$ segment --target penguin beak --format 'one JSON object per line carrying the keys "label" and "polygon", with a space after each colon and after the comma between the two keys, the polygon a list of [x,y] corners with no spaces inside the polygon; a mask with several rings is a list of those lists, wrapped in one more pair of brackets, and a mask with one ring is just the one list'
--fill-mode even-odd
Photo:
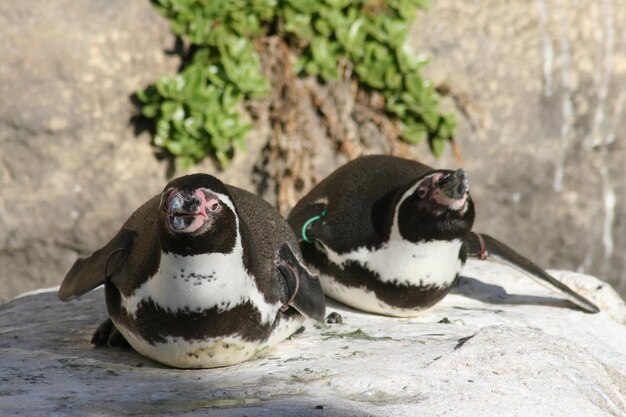
{"label": "penguin beak", "polygon": [[445,175],[438,181],[436,185],[447,198],[455,200],[458,199],[463,198],[469,190],[469,178],[467,174],[462,168],[456,171]]}
{"label": "penguin beak", "polygon": [[462,169],[459,170],[441,175],[441,176],[433,178],[433,183],[434,187],[433,198],[436,202],[453,210],[462,210],[466,205],[469,192],[469,175]]}
{"label": "penguin beak", "polygon": [[206,210],[207,206],[207,201],[203,192],[200,189],[190,193],[180,190],[172,189],[166,198],[167,225],[172,232],[179,233],[192,233],[197,231],[204,225],[208,218]]}

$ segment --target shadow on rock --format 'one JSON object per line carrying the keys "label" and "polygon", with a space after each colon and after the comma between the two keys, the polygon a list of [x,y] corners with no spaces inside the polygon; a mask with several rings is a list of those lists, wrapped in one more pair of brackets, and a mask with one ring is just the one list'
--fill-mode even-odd
{"label": "shadow on rock", "polygon": [[461,295],[489,304],[506,305],[536,305],[549,306],[563,308],[570,308],[576,310],[580,310],[577,306],[565,299],[555,297],[551,297],[517,294],[510,294],[501,286],[485,283],[471,277],[461,276],[456,287],[452,289],[450,293]]}
{"label": "shadow on rock", "polygon": [[188,398],[184,395],[175,396],[171,398],[156,400],[144,400],[140,399],[136,402],[126,402],[114,404],[113,411],[131,415],[153,414],[192,415],[203,415],[203,413],[216,417],[254,416],[259,417],[291,416],[306,417],[357,417],[370,415],[362,404],[333,398],[320,398],[292,396],[287,395],[283,396],[279,395],[273,398],[256,398],[253,393],[248,397]]}

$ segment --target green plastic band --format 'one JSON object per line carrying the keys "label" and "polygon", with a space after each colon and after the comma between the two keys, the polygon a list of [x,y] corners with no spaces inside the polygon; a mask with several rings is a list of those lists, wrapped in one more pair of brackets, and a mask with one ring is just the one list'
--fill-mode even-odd
{"label": "green plastic band", "polygon": [[325,217],[327,213],[324,209],[321,214],[313,217],[309,219],[303,224],[301,232],[302,237],[306,243],[313,243],[316,241],[315,240],[308,238],[306,232],[307,229],[310,224]]}

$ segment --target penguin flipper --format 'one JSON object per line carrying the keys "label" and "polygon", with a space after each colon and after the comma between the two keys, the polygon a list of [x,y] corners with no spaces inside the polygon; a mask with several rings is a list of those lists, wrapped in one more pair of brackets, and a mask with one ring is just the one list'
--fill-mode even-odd
{"label": "penguin flipper", "polygon": [[557,290],[571,302],[586,312],[593,313],[597,313],[600,311],[597,306],[568,287],[549,274],[543,269],[504,243],[488,235],[471,232],[465,242],[470,256],[483,260],[487,259],[500,262],[520,271],[532,278],[541,284],[555,290]]}
{"label": "penguin flipper", "polygon": [[306,317],[319,321],[323,321],[325,314],[325,300],[319,279],[308,271],[297,258],[287,243],[283,243],[279,249],[277,266],[285,281],[286,297],[284,306],[291,306]]}
{"label": "penguin flipper", "polygon": [[68,301],[82,295],[91,290],[105,283],[106,279],[110,279],[114,284],[121,267],[125,262],[133,247],[137,232],[130,230],[126,228],[122,228],[114,238],[102,248],[96,251],[87,258],[79,258],[66,275],[60,287],[58,295],[61,300]]}

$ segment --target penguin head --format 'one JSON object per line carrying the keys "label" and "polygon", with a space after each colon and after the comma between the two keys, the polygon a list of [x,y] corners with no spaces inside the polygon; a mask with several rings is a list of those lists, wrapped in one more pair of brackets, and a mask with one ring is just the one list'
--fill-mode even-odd
{"label": "penguin head", "polygon": [[414,181],[402,192],[397,204],[394,222],[397,222],[398,231],[402,238],[414,242],[436,240],[464,239],[471,229],[475,215],[474,206],[469,191],[469,177],[464,170],[460,169],[456,171],[446,170],[432,171]]}
{"label": "penguin head", "polygon": [[235,245],[238,229],[237,214],[232,200],[224,184],[216,178],[207,174],[193,174],[174,179],[166,185],[161,195],[161,201],[159,209],[159,228],[161,236],[161,246],[164,251],[187,255],[201,253],[216,252],[229,253]]}

